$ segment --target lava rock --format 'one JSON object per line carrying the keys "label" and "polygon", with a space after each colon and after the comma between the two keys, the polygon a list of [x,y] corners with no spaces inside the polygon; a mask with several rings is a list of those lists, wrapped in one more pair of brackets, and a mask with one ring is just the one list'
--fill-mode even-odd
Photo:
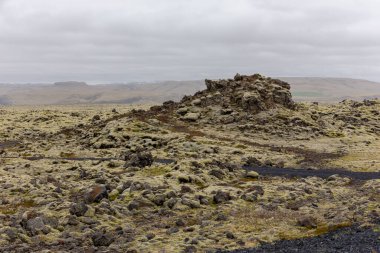
{"label": "lava rock", "polygon": [[150,166],[153,164],[153,157],[151,153],[146,151],[142,151],[144,152],[130,153],[125,156],[125,158],[126,162],[124,166],[126,168],[131,167],[135,167],[142,168]]}
{"label": "lava rock", "polygon": [[95,202],[99,203],[102,199],[107,198],[108,198],[108,193],[106,187],[103,185],[97,185],[93,187],[92,188],[89,192],[87,192],[84,197],[86,203],[91,203]]}
{"label": "lava rock", "polygon": [[304,217],[299,217],[297,220],[297,225],[308,228],[315,228],[317,227],[317,223],[316,219],[310,216],[302,216]]}
{"label": "lava rock", "polygon": [[107,233],[103,231],[98,231],[93,234],[91,238],[93,242],[94,246],[106,246],[108,247],[113,241],[114,243],[115,238],[114,237],[111,233]]}
{"label": "lava rock", "polygon": [[224,192],[220,190],[214,195],[214,198],[213,196],[214,203],[218,204],[226,202],[232,199],[232,198],[228,192]]}
{"label": "lava rock", "polygon": [[83,202],[78,202],[80,203],[73,203],[70,207],[70,211],[69,209],[70,214],[75,215],[79,217],[84,215],[87,211],[88,210],[88,206]]}

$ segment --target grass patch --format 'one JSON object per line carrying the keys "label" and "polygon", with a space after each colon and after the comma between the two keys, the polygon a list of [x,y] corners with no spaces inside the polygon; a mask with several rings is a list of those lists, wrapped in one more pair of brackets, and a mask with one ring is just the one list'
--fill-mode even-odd
{"label": "grass patch", "polygon": [[153,177],[163,175],[171,171],[171,169],[167,167],[163,166],[159,166],[155,167],[146,168],[140,172],[144,176]]}
{"label": "grass patch", "polygon": [[1,206],[0,209],[0,213],[7,215],[12,215],[16,213],[17,213],[18,209],[21,208],[31,208],[35,206],[36,206],[33,200],[29,199],[28,200],[24,200],[19,203],[18,203],[14,205],[9,205]]}
{"label": "grass patch", "polygon": [[352,226],[352,223],[348,221],[347,222],[343,222],[338,224],[330,225],[324,225],[318,226],[315,230],[315,235],[320,235],[328,233],[334,231],[338,229],[347,227]]}
{"label": "grass patch", "polygon": [[322,97],[326,96],[321,92],[311,91],[302,91],[294,92],[294,91],[292,92],[294,97],[314,97],[312,98],[318,97]]}
{"label": "grass patch", "polygon": [[60,155],[61,158],[76,158],[76,157],[75,153],[71,153],[61,152]]}

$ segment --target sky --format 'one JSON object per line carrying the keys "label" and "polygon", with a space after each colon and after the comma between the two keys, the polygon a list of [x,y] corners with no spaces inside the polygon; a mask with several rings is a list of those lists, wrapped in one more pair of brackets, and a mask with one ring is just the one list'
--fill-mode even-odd
{"label": "sky", "polygon": [[231,77],[236,73],[246,74],[261,73],[267,76],[309,76],[362,78],[380,82],[380,0],[320,0],[316,1],[292,0],[109,0],[0,0],[0,82],[23,83],[75,80],[93,83],[171,80],[193,80]]}

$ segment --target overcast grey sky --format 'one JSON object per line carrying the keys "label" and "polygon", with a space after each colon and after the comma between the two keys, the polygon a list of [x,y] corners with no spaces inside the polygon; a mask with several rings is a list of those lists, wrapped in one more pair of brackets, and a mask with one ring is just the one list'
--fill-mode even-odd
{"label": "overcast grey sky", "polygon": [[46,82],[64,80],[82,80],[90,82],[118,82],[164,80],[172,79],[181,80],[226,77],[232,76],[236,73],[262,73],[269,76],[326,76],[363,78],[380,81],[380,0],[320,0],[316,1],[294,0],[110,0],[0,0],[0,82]]}

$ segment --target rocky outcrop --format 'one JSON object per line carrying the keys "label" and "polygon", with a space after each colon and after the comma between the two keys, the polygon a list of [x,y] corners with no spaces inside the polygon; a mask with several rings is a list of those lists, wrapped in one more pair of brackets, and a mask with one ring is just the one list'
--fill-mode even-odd
{"label": "rocky outcrop", "polygon": [[175,113],[178,118],[184,121],[193,122],[201,122],[229,124],[235,122],[239,122],[261,112],[277,108],[295,109],[295,103],[293,102],[289,84],[280,80],[266,77],[256,74],[249,76],[237,74],[233,79],[211,80],[205,80],[206,89],[196,93],[192,96],[186,96],[178,103],[164,104],[163,106],[154,108],[155,112],[160,111],[167,114],[168,109],[175,109]]}
{"label": "rocky outcrop", "polygon": [[294,108],[294,103],[290,91],[290,85],[287,83],[277,79],[268,78],[257,74],[249,76],[237,74],[234,79],[220,80],[206,80],[205,83],[208,89],[197,93],[193,96],[187,96],[180,102],[183,104],[189,104],[193,106],[198,106],[202,107],[220,105],[223,107],[231,107],[242,110],[248,113],[255,113],[277,107]]}

